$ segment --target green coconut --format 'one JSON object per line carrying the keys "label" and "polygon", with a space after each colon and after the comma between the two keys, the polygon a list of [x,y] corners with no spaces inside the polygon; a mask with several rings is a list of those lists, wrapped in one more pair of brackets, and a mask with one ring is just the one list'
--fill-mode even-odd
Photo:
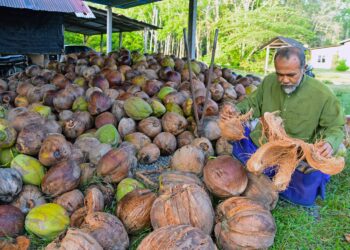
{"label": "green coconut", "polygon": [[168,103],[167,105],[166,103],[166,108],[167,112],[174,112],[182,116],[184,116],[184,115],[183,111],[181,107],[175,103]]}
{"label": "green coconut", "polygon": [[[201,69],[199,65],[196,61],[191,61],[191,66],[192,72],[196,74],[197,75],[200,73]],[[184,64],[184,69],[188,69],[188,63],[186,62],[185,66]]]}
{"label": "green coconut", "polygon": [[72,108],[72,109],[74,112],[77,111],[87,111],[88,109],[88,103],[83,96],[78,97],[73,103]]}
{"label": "green coconut", "polygon": [[192,110],[193,100],[190,98],[188,98],[185,102],[182,107],[183,107],[183,111],[186,117],[191,116],[192,114]]}
{"label": "green coconut", "polygon": [[124,109],[127,115],[131,118],[135,120],[140,120],[144,119],[148,117],[152,114],[153,111],[151,106],[145,101],[142,98],[138,97],[129,97],[124,103]]}
{"label": "green coconut", "polygon": [[21,173],[23,181],[25,184],[29,184],[38,186],[40,185],[45,174],[45,169],[41,163],[36,158],[23,154],[18,154],[11,162],[11,168],[13,168],[17,170]]}
{"label": "green coconut", "polygon": [[157,100],[153,99],[151,102],[151,106],[153,110],[153,115],[157,117],[161,117],[166,111],[166,109],[162,103]]}
{"label": "green coconut", "polygon": [[168,86],[163,86],[165,87],[162,87],[158,93],[157,97],[161,100],[163,101],[164,99],[168,94],[176,92],[177,91],[173,88]]}
{"label": "green coconut", "polygon": [[47,118],[50,114],[51,116],[51,108],[48,106],[47,106],[37,103],[30,105],[29,111],[35,112],[40,114],[41,116]]}
{"label": "green coconut", "polygon": [[0,106],[0,118],[6,118],[7,117],[8,109],[5,107],[1,105]]}
{"label": "green coconut", "polygon": [[111,124],[106,124],[98,129],[95,134],[95,137],[102,143],[109,144],[113,147],[119,146],[118,145],[120,141],[120,136],[115,126]]}
{"label": "green coconut", "polygon": [[53,203],[48,203],[46,204],[40,205],[31,209],[26,217],[25,222],[25,229],[29,232],[34,234],[46,240],[52,240],[60,234],[69,226],[70,220],[68,214],[64,208],[60,205]]}
{"label": "green coconut", "polygon": [[19,153],[15,146],[14,146],[10,148],[1,149],[0,152],[0,165],[4,167],[10,167],[11,163],[15,156],[19,154]]}
{"label": "green coconut", "polygon": [[160,63],[162,67],[169,67],[174,68],[175,64],[174,60],[169,56],[165,56],[161,61]]}
{"label": "green coconut", "polygon": [[140,182],[134,179],[130,178],[125,178],[119,183],[117,187],[116,198],[118,202],[127,194],[132,191],[138,189],[142,189],[146,187]]}
{"label": "green coconut", "polygon": [[255,91],[256,89],[257,91],[257,87],[254,85],[250,85],[246,87],[245,90],[247,95],[249,95]]}
{"label": "green coconut", "polygon": [[17,137],[17,133],[15,129],[12,127],[8,121],[4,119],[0,119],[0,149],[7,148],[8,148],[14,145],[15,142]]}

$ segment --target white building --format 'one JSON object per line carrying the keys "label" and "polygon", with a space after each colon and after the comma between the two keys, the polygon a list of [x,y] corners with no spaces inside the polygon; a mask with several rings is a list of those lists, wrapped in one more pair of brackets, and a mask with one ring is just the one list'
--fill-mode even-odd
{"label": "white building", "polygon": [[346,40],[340,42],[340,45],[338,45],[316,48],[310,49],[311,53],[311,58],[309,64],[311,64],[314,68],[323,69],[331,69],[336,67],[338,60],[345,59],[348,66],[350,66],[350,39],[346,39]]}

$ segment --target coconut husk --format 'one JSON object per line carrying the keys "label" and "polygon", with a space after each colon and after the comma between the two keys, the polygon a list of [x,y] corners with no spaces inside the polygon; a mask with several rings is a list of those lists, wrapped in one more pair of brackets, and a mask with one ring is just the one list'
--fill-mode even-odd
{"label": "coconut husk", "polygon": [[284,130],[282,117],[281,119],[276,112],[272,113],[266,112],[261,120],[262,128],[262,136],[260,139],[261,143],[265,137],[268,142],[260,147],[247,162],[247,169],[254,173],[262,173],[267,167],[275,166],[277,172],[273,179],[273,182],[278,191],[282,191],[287,188],[293,173],[298,165],[302,160],[306,160],[310,166],[326,174],[333,175],[342,171],[345,165],[345,161],[343,157],[333,157],[327,158],[320,155],[317,151],[317,147],[324,142],[321,141],[311,144],[305,142],[299,139],[289,137]]}
{"label": "coconut husk", "polygon": [[234,140],[234,141],[243,139],[245,138],[244,133],[245,129],[244,128],[244,123],[246,122],[252,117],[253,111],[251,110],[247,113],[243,115],[241,115],[236,111],[234,109],[231,105],[225,105],[220,113],[220,117],[218,121],[218,124],[221,131],[221,136],[227,139],[228,140]]}

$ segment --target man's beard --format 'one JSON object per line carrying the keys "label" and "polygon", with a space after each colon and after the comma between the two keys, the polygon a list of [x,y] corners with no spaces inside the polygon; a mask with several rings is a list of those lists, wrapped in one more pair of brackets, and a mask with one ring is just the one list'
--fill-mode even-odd
{"label": "man's beard", "polygon": [[303,78],[302,76],[301,78],[297,84],[289,85],[283,85],[283,84],[281,85],[282,89],[285,93],[289,95],[290,94],[292,93],[297,89],[301,82]]}

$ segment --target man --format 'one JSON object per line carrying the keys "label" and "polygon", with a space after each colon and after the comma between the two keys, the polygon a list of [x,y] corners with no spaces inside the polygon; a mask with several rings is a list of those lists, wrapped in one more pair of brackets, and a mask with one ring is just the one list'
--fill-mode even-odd
{"label": "man", "polygon": [[[267,76],[257,90],[236,106],[237,110],[244,114],[252,108],[254,112],[253,118],[259,118],[266,112],[278,111],[284,122],[284,127],[288,135],[294,138],[298,138],[310,143],[321,140],[324,142],[318,148],[318,152],[325,157],[330,157],[336,152],[344,137],[343,127],[344,125],[344,116],[339,102],[335,96],[328,87],[315,79],[305,75],[305,55],[301,49],[294,47],[287,47],[279,49],[276,54],[274,60],[276,72]],[[313,205],[318,195],[324,198],[326,184],[329,180],[329,175],[323,173],[317,170],[313,169],[303,161],[297,168],[293,175],[288,188],[280,194],[284,198],[294,203],[306,206]],[[239,141],[233,142],[233,155],[245,164],[251,155],[256,151],[259,145],[259,139],[261,135],[261,125],[259,124],[254,128],[246,128],[246,134],[247,138]],[[274,175],[274,171],[264,173],[271,177]]]}

